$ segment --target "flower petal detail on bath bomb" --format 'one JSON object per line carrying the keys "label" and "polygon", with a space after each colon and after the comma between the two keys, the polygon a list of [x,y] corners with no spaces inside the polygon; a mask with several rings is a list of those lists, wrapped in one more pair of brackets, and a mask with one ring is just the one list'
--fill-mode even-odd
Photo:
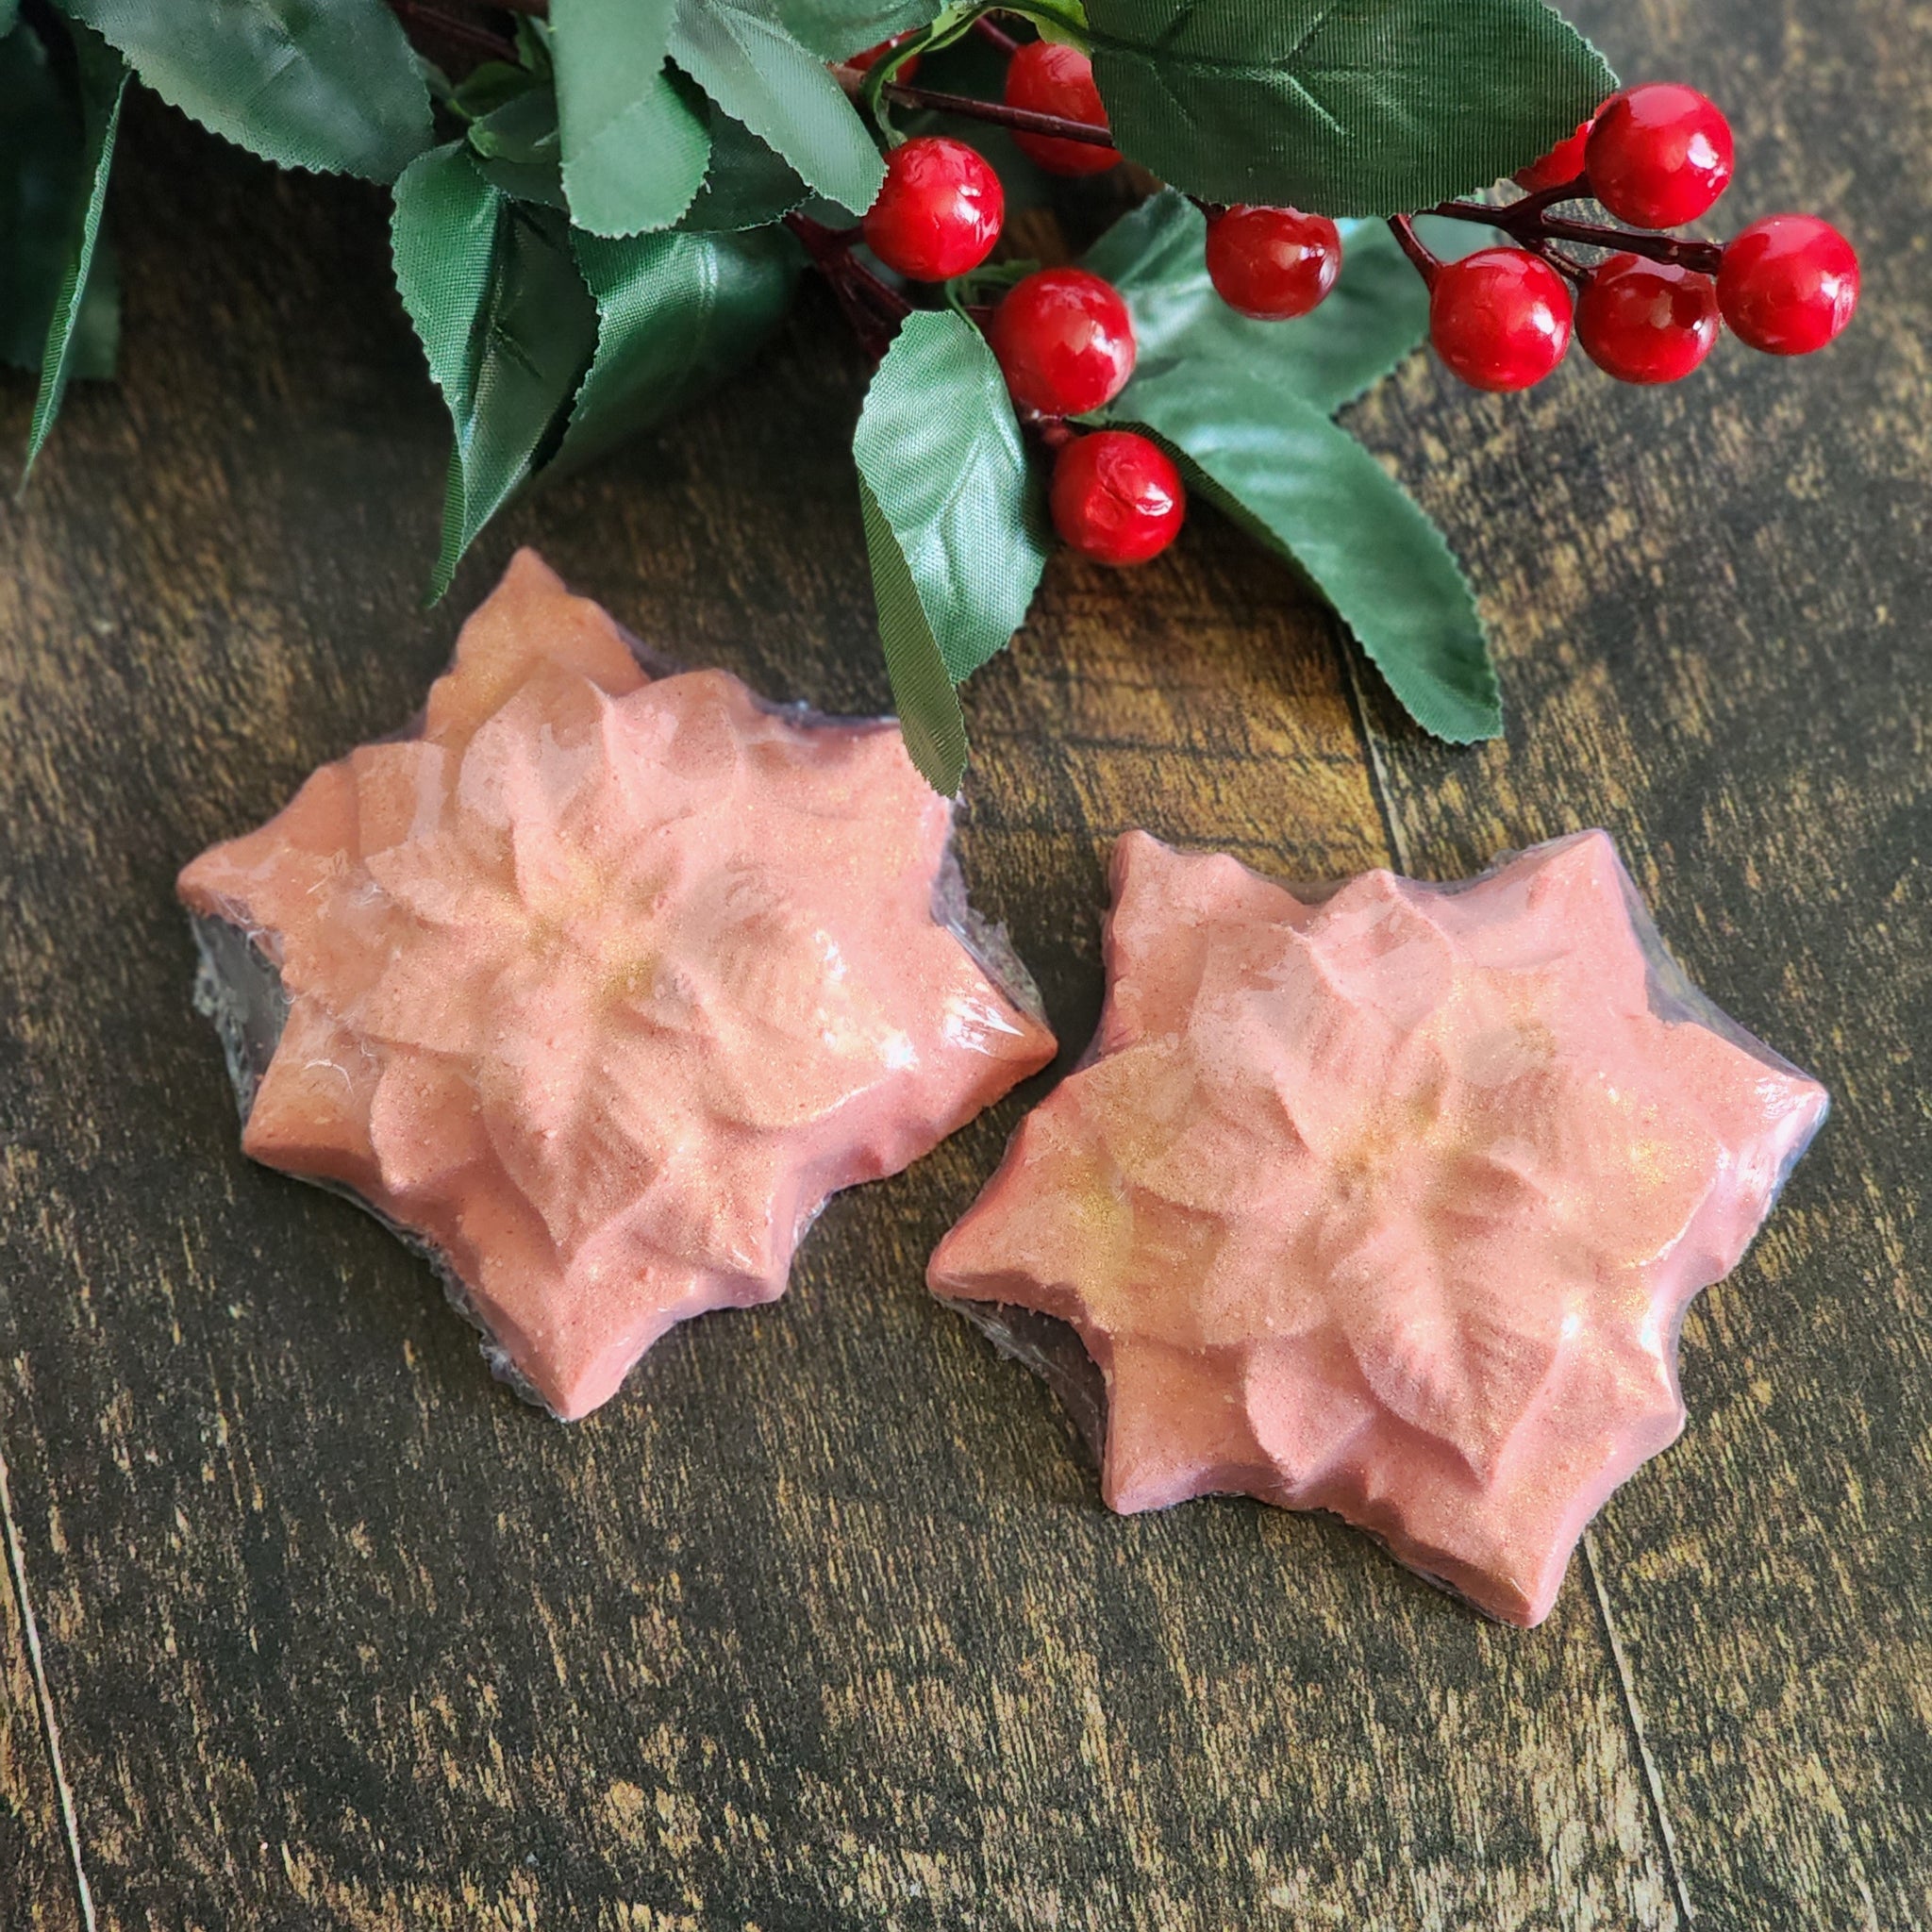
{"label": "flower petal detail on bath bomb", "polygon": [[827,721],[769,707],[722,671],[649,677],[619,626],[525,551],[465,626],[413,738],[361,748],[319,771],[268,825],[202,854],[178,881],[204,943],[203,1003],[223,1025],[245,1104],[244,1149],[269,1165],[347,1189],[433,1256],[514,1381],[567,1419],[607,1401],[643,1351],[677,1320],[782,1294],[797,1240],[830,1192],[901,1170],[1052,1058],[1053,1038],[949,925],[951,808],[920,779],[892,721]]}
{"label": "flower petal detail on bath bomb", "polygon": [[[1090,1059],[1021,1124],[1002,1169],[931,1259],[929,1285],[1010,1342],[1031,1311],[1070,1324],[1107,1381],[1103,1493],[1122,1512],[1156,1508],[1210,1491],[1242,1491],[1291,1508],[1328,1508],[1377,1536],[1398,1558],[1502,1620],[1531,1625],[1548,1614],[1581,1530],[1616,1487],[1681,1432],[1677,1329],[1690,1298],[1736,1266],[1828,1108],[1824,1090],[1727,1022],[1670,963],[1607,835],[1592,831],[1522,853],[1474,882],[1431,887],[1375,872],[1308,901],[1220,856],[1185,856],[1134,832],[1116,848],[1107,943],[1108,999]],[[1024,1353],[1049,1369],[1034,1322]]]}

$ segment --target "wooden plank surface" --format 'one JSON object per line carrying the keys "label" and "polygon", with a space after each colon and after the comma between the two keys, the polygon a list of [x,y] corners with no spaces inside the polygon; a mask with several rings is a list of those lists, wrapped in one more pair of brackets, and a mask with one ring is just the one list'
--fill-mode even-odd
{"label": "wooden plank surface", "polygon": [[38,1659],[21,1593],[21,1552],[5,1533],[7,1494],[4,1464],[0,1464],[0,1925],[25,1932],[73,1932],[81,1925],[79,1893],[72,1879],[55,1773],[57,1743],[50,1749],[43,1724],[45,1703],[37,1681]]}
{"label": "wooden plank surface", "polygon": [[[515,513],[435,615],[421,614],[442,432],[385,279],[377,196],[261,170],[144,108],[115,195],[129,287],[125,380],[77,395],[26,507],[0,512],[0,810],[9,834],[0,1443],[99,1925],[586,1927],[1675,1926],[1910,1925],[1931,1915],[1924,1318],[1909,1274],[1910,1217],[1932,1164],[1910,1049],[1925,1027],[1924,525],[1927,477],[1916,194],[1877,162],[1922,147],[1932,59],[1923,8],[1861,0],[1822,53],[1812,11],[1731,0],[1597,14],[1605,43],[1633,71],[1691,72],[1738,103],[1765,198],[1819,200],[1890,244],[1860,347],[1804,372],[1734,361],[1680,400],[1632,396],[1574,369],[1529,403],[1481,405],[1417,365],[1365,425],[1425,489],[1493,595],[1516,717],[1506,751],[1451,757],[1396,727],[1371,684],[1364,741],[1345,658],[1283,575],[1206,515],[1173,558],[1130,580],[1056,560],[1023,647],[976,682],[968,876],[1037,970],[1071,1057],[1097,1011],[1101,858],[1130,824],[1307,876],[1402,858],[1429,874],[1593,818],[1614,825],[1691,968],[1743,1017],[1832,1080],[1842,1109],[1760,1252],[1686,1331],[1691,1436],[1613,1504],[1550,1624],[1528,1637],[1482,1625],[1338,1526],[1228,1502],[1117,1522],[1041,1390],[923,1294],[924,1255],[989,1168],[1024,1094],[900,1179],[837,1202],[808,1242],[785,1303],[677,1332],[607,1412],[564,1431],[496,1389],[424,1271],[350,1208],[242,1163],[213,1042],[186,1007],[190,952],[169,887],[181,858],[267,813],[312,764],[405,717],[512,541],[526,541],[656,643],[836,709],[884,703],[844,446],[864,375],[815,300],[758,373],[659,438]],[[45,1843],[24,1924],[75,1923],[30,1690],[8,1673],[0,1782]],[[0,391],[0,435],[18,438],[27,393]]]}
{"label": "wooden plank surface", "polygon": [[1441,447],[1423,492],[1455,527],[1510,649],[1510,742],[1474,758],[1443,756],[1376,707],[1374,730],[1403,857],[1425,873],[1454,874],[1495,849],[1599,822],[1613,826],[1678,956],[1722,1004],[1828,1083],[1838,1110],[1746,1267],[1692,1309],[1684,1335],[1688,1439],[1622,1495],[1591,1538],[1692,1905],[1723,1925],[1932,1925],[1932,1348],[1921,1211],[1932,1168],[1932,653],[1926,641],[1932,453],[1925,408],[1924,197],[1888,186],[1921,175],[1932,83],[1932,9],[1780,4],[1578,9],[1629,72],[1695,75],[1736,111],[1740,163],[1733,224],[1782,207],[1812,206],[1860,237],[1869,268],[1859,331],[1835,357],[1794,366],[1726,353],[1698,384],[1657,395],[1571,378],[1522,408],[1451,397],[1422,365],[1372,409],[1372,441],[1393,453]]}

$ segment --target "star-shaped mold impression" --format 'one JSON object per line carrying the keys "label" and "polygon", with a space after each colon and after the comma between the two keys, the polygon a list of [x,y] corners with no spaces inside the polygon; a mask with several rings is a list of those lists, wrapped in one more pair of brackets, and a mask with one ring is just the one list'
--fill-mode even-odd
{"label": "star-shaped mold impression", "polygon": [[[721,671],[649,677],[619,627],[525,551],[467,625],[413,737],[364,746],[317,772],[276,819],[190,863],[178,890],[203,923],[205,999],[224,1021],[246,1102],[245,1151],[275,1168],[346,1188],[432,1252],[517,1380],[567,1419],[608,1399],[641,1354],[676,1321],[780,1295],[797,1240],[830,1192],[900,1170],[1051,1058],[1055,1042],[940,916],[936,897],[964,914],[948,854],[951,810],[918,776],[893,723],[813,720],[769,707]],[[234,991],[250,957],[278,973],[280,1032],[262,1072],[261,1012]]]}
{"label": "star-shaped mold impression", "polygon": [[1107,1380],[1104,1498],[1126,1513],[1222,1491],[1337,1513],[1379,1537],[1396,1557],[1502,1620],[1531,1625],[1550,1612],[1574,1541],[1614,1488],[1681,1431],[1676,1335],[1690,1299],[1736,1266],[1828,1107],[1824,1091],[1718,1014],[1669,962],[1607,835],[1590,832],[1532,850],[1469,884],[1433,888],[1374,872],[1312,903],[1222,857],[1181,855],[1137,832],[1117,847],[1107,943],[1108,1000],[1090,1060],[1023,1122],[1001,1171],[932,1257],[929,1283],[947,1300],[1036,1311],[1071,1324]]}

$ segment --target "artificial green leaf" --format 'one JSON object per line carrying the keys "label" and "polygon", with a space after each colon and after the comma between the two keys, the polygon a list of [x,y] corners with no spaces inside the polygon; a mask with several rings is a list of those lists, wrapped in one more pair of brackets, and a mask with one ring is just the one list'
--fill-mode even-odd
{"label": "artificial green leaf", "polygon": [[1337,215],[1381,215],[1420,208],[1484,187],[1535,159],[1592,112],[1616,83],[1599,54],[1541,0],[1090,0],[1094,75],[1121,149],[1181,191],[1215,201],[1290,205]]}
{"label": "artificial green leaf", "polygon": [[940,10],[940,0],[773,0],[776,19],[798,42],[826,60],[841,60],[930,22]]}
{"label": "artificial green leaf", "polygon": [[[1345,615],[1410,711],[1442,736],[1464,740],[1500,730],[1495,688],[1473,600],[1441,537],[1379,467],[1341,433],[1309,426],[1383,377],[1425,333],[1426,290],[1382,225],[1343,223],[1344,272],[1327,300],[1310,315],[1290,324],[1255,323],[1234,313],[1214,292],[1204,263],[1205,218],[1171,189],[1154,196],[1118,223],[1086,257],[1087,265],[1120,287],[1133,313],[1139,351],[1135,379],[1107,417],[1141,423],[1178,452],[1202,493],[1220,503],[1263,541],[1291,557]],[[1444,223],[1443,249],[1480,244],[1486,229]]]}
{"label": "artificial green leaf", "polygon": [[530,73],[541,80],[548,81],[555,78],[551,30],[548,21],[534,13],[518,12],[515,27],[515,49],[518,61]]}
{"label": "artificial green leaf", "polygon": [[598,324],[595,355],[575,400],[568,429],[553,468],[559,472],[576,467],[656,423],[737,368],[762,345],[786,311],[801,265],[799,251],[782,232],[767,230],[739,235],[659,234],[613,242],[578,234],[575,239],[578,263],[596,302]]}
{"label": "artificial green leaf", "polygon": [[549,85],[538,84],[515,94],[473,123],[467,136],[477,169],[495,188],[515,198],[559,209],[566,208],[556,96]]}
{"label": "artificial green leaf", "polygon": [[395,15],[378,0],[56,0],[58,7],[121,50],[140,78],[166,100],[213,131],[280,165],[392,180],[433,140],[427,85]]}
{"label": "artificial green leaf", "polygon": [[679,0],[670,37],[671,55],[721,108],[784,158],[811,189],[858,215],[870,207],[884,180],[883,164],[867,125],[820,58],[795,42],[767,8],[766,0]]}
{"label": "artificial green leaf", "polygon": [[72,335],[68,379],[105,379],[114,375],[118,355],[121,316],[121,281],[118,257],[106,232],[97,235],[91,265]]}
{"label": "artificial green leaf", "polygon": [[1118,222],[1086,257],[1086,266],[1118,287],[1133,313],[1140,368],[1150,373],[1181,358],[1210,358],[1231,368],[1250,368],[1326,413],[1362,395],[1410,353],[1427,333],[1428,297],[1424,284],[1383,224],[1343,224],[1343,272],[1325,301],[1308,316],[1291,322],[1257,322],[1242,317],[1222,301],[1211,285],[1205,260],[1206,218],[1182,194],[1164,189]]}
{"label": "artificial green leaf", "polygon": [[1004,647],[1024,621],[1049,548],[1042,491],[1026,452],[1004,377],[980,331],[951,311],[926,311],[908,317],[870,385],[855,437],[855,457],[904,551],[949,673],[962,681]]}
{"label": "artificial green leaf", "polygon": [[1082,0],[1054,0],[1054,4],[1041,4],[1041,0],[1023,0],[1023,4],[1015,8],[1032,22],[1043,40],[1074,47],[1083,52],[1091,52],[1091,30]]}
{"label": "artificial green leaf", "polygon": [[431,103],[432,116],[441,111],[455,112],[458,118],[465,118],[456,104],[457,85],[443,69],[417,49],[416,60]]}
{"label": "artificial green leaf", "polygon": [[861,472],[858,480],[864,529],[890,680],[908,754],[928,783],[943,797],[956,797],[963,778],[968,748],[963,714],[956,687],[936,639],[896,534]]}
{"label": "artificial green leaf", "polygon": [[713,103],[709,108],[710,162],[704,186],[675,226],[681,231],[695,233],[743,231],[774,223],[803,205],[810,193],[806,184],[783,158]]}
{"label": "artificial green leaf", "polygon": [[[960,682],[1005,646],[1024,618],[1049,549],[1042,498],[999,367],[980,332],[955,312],[927,310],[907,318],[869,388],[853,445],[858,467],[903,564],[920,613],[919,625],[910,625],[896,574],[880,576],[878,546],[874,545],[874,583],[887,658],[897,689],[925,691],[933,650],[950,679]],[[907,724],[908,737],[941,748],[951,741],[943,719],[932,708]],[[936,749],[927,775],[941,790],[947,767]]]}
{"label": "artificial green leaf", "polygon": [[1466,580],[1439,529],[1372,456],[1323,413],[1259,372],[1182,361],[1137,376],[1106,413],[1109,422],[1144,427],[1181,457],[1194,486],[1301,570],[1341,615],[1407,711],[1427,730],[1456,743],[1500,736],[1503,715],[1481,621]]}
{"label": "artificial green leaf", "polygon": [[100,326],[98,314],[83,331],[93,278],[100,225],[128,71],[121,56],[83,27],[73,33],[82,119],[80,158],[71,205],[65,262],[50,314],[22,475],[23,486],[50,433],[69,382],[89,342],[89,333]]}
{"label": "artificial green leaf", "polygon": [[487,61],[471,71],[460,83],[451,89],[448,104],[465,122],[482,119],[511,101],[543,86],[542,79],[525,67],[504,61]]}
{"label": "artificial green leaf", "polygon": [[710,142],[704,118],[665,63],[675,0],[552,0],[550,22],[562,139],[564,183],[575,226],[599,237],[622,237],[667,227],[686,212],[706,175]]}
{"label": "artificial green leaf", "polygon": [[455,436],[441,549],[431,596],[443,594],[459,558],[488,519],[528,476],[547,445],[562,434],[568,405],[595,343],[596,308],[570,252],[565,225],[555,214],[514,201],[485,179],[460,142],[418,157],[396,183],[391,238],[397,286],[452,418]]}
{"label": "artificial green leaf", "polygon": [[0,39],[0,360],[38,372],[42,359],[48,326],[67,256],[81,144],[77,118],[40,37],[28,26]]}

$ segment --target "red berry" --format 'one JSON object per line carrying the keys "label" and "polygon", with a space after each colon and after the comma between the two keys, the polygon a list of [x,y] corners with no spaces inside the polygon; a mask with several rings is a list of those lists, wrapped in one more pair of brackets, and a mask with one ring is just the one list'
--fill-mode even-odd
{"label": "red berry", "polygon": [[[1005,78],[1004,98],[1006,105],[1105,128],[1108,119],[1093,78],[1091,58],[1076,48],[1041,40],[1021,45],[1009,59]],[[1013,137],[1020,149],[1040,167],[1058,175],[1079,176],[1104,173],[1123,158],[1113,147],[1017,132]]]}
{"label": "red berry", "polygon": [[[846,57],[845,65],[861,73],[868,72],[920,30],[916,28],[891,38],[859,53]],[[914,55],[897,69],[893,78],[901,82],[909,82],[915,75],[921,64],[922,56]]]}
{"label": "red berry", "polygon": [[1075,438],[1058,452],[1051,490],[1051,508],[1055,526],[1068,545],[1086,557],[1115,566],[1138,565],[1163,551],[1176,537],[1185,516],[1186,495],[1179,474],[1166,454],[1145,437],[1127,431],[1105,430]]}
{"label": "red berry", "polygon": [[991,325],[990,341],[1018,407],[1052,418],[1089,413],[1114,399],[1131,377],[1136,358],[1136,341],[1128,307],[1111,284],[1086,270],[1066,268],[1036,272],[1016,284],[1000,303]]}
{"label": "red berry", "polygon": [[1440,266],[1430,292],[1430,333],[1438,353],[1455,375],[1475,388],[1497,391],[1524,390],[1546,377],[1564,358],[1572,331],[1573,305],[1563,278],[1544,261],[1524,250],[1497,246]]}
{"label": "red berry", "polygon": [[974,149],[951,138],[928,136],[908,140],[887,157],[885,184],[863,223],[864,241],[885,265],[915,280],[937,281],[966,273],[984,261],[999,239],[1004,214],[1004,192],[997,174]]}
{"label": "red berry", "polygon": [[1327,296],[1341,271],[1342,246],[1339,229],[1331,219],[1288,208],[1235,206],[1208,221],[1205,257],[1211,282],[1224,301],[1241,314],[1256,320],[1289,320],[1309,313]]}
{"label": "red berry", "polygon": [[1587,160],[1592,193],[1614,216],[1639,227],[1665,229],[1698,220],[1715,204],[1731,181],[1735,142],[1726,117],[1706,95],[1681,83],[1649,83],[1614,94],[1596,116],[1587,145]]}
{"label": "red berry", "polygon": [[1540,159],[1516,174],[1514,179],[1519,186],[1533,193],[1573,183],[1586,172],[1586,147],[1594,122],[1585,120],[1573,135],[1560,142]]}
{"label": "red berry", "polygon": [[1724,320],[1748,346],[1775,355],[1800,355],[1823,349],[1848,325],[1858,305],[1861,273],[1856,250],[1840,232],[1817,217],[1787,213],[1763,219],[1748,226],[1725,249],[1717,290]]}
{"label": "red berry", "polygon": [[1713,349],[1720,332],[1718,292],[1712,278],[1679,266],[1648,261],[1624,252],[1606,259],[1587,282],[1576,313],[1576,337],[1586,352],[1608,375],[1632,384],[1677,382],[1691,374]]}

